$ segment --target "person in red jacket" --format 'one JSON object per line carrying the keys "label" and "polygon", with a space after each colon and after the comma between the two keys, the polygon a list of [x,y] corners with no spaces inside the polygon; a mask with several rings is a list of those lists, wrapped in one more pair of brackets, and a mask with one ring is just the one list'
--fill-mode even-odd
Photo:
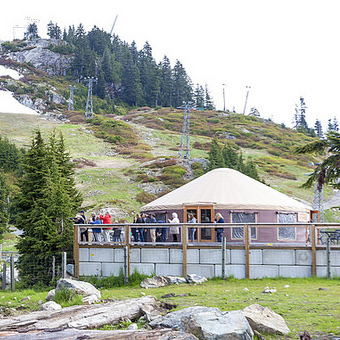
{"label": "person in red jacket", "polygon": [[[106,211],[104,216],[102,215],[99,216],[99,217],[103,224],[112,224],[111,220],[111,216],[108,211]],[[110,235],[109,230],[112,228],[103,228],[103,234],[105,243],[106,242],[110,242]]]}

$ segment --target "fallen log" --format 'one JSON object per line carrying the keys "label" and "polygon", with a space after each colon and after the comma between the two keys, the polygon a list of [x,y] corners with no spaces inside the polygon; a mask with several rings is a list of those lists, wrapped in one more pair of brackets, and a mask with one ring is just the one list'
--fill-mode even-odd
{"label": "fallen log", "polygon": [[83,339],[104,339],[127,340],[131,340],[136,339],[141,340],[145,339],[146,340],[170,340],[174,339],[179,340],[197,340],[197,337],[191,334],[169,329],[164,329],[148,330],[144,329],[136,330],[114,330],[110,331],[88,330],[66,329],[53,332],[43,331],[36,331],[27,333],[9,332],[5,333],[0,331],[0,337],[9,340],[49,340],[66,339],[70,340]]}
{"label": "fallen log", "polygon": [[117,324],[123,320],[135,320],[146,314],[150,319],[167,311],[162,307],[160,302],[153,297],[149,296],[144,297],[120,301],[116,301],[94,305],[80,305],[67,307],[56,311],[39,311],[17,316],[0,319],[0,331],[6,331],[13,330],[17,331],[46,330],[69,328],[83,329],[88,328],[92,329],[100,327],[106,324]]}

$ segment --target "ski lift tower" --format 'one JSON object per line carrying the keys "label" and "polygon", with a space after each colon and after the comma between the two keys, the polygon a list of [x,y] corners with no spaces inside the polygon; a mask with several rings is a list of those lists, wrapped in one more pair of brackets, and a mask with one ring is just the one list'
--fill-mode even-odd
{"label": "ski lift tower", "polygon": [[73,111],[74,109],[74,101],[73,97],[74,89],[77,87],[73,85],[69,85],[70,91],[70,96],[68,106],[68,111]]}
{"label": "ski lift tower", "polygon": [[85,113],[85,118],[89,119],[93,118],[93,107],[92,96],[92,92],[93,82],[96,82],[97,80],[96,78],[92,77],[87,77],[84,82],[88,82],[88,94]]}
{"label": "ski lift tower", "polygon": [[185,110],[184,117],[184,121],[183,125],[179,151],[178,156],[178,158],[189,159],[190,159],[190,142],[189,133],[190,117],[190,113],[192,106],[192,102],[185,102],[185,107],[178,107],[182,109],[184,108]]}

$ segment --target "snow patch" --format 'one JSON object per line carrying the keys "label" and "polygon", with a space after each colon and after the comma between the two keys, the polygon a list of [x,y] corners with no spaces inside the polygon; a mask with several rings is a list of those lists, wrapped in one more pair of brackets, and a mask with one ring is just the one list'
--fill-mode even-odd
{"label": "snow patch", "polygon": [[4,91],[0,90],[0,111],[1,113],[20,114],[33,114],[37,115],[38,113],[32,109],[29,108],[19,103],[13,96],[12,92],[8,91]]}
{"label": "snow patch", "polygon": [[6,66],[0,65],[0,76],[9,76],[14,79],[18,81],[21,76],[17,71],[4,67]]}

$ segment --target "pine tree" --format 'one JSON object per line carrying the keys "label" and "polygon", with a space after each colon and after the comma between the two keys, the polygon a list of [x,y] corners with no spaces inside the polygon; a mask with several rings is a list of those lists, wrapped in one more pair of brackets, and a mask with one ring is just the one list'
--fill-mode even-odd
{"label": "pine tree", "polygon": [[221,146],[219,144],[217,140],[217,139],[214,138],[211,143],[209,152],[208,153],[209,159],[208,157],[210,164],[209,169],[211,170],[224,167],[224,163]]}
{"label": "pine tree", "polygon": [[315,126],[314,125],[314,130],[317,136],[321,139],[323,138],[322,124],[321,124],[320,120],[316,119]]}
{"label": "pine tree", "polygon": [[204,108],[207,110],[214,110],[215,108],[215,106],[209,92],[208,87],[209,86],[205,85],[205,103]]}
{"label": "pine tree", "polygon": [[23,280],[30,284],[42,282],[48,285],[50,278],[44,271],[44,265],[37,265],[31,268],[32,259],[51,257],[57,251],[72,251],[72,240],[73,223],[70,219],[80,207],[82,200],[74,186],[73,171],[73,166],[65,149],[62,134],[58,140],[52,133],[48,144],[43,139],[39,130],[32,140],[31,146],[23,160],[24,174],[19,183],[20,191],[16,198],[16,204],[19,210],[17,225],[23,232],[17,246],[20,254],[18,267]]}

